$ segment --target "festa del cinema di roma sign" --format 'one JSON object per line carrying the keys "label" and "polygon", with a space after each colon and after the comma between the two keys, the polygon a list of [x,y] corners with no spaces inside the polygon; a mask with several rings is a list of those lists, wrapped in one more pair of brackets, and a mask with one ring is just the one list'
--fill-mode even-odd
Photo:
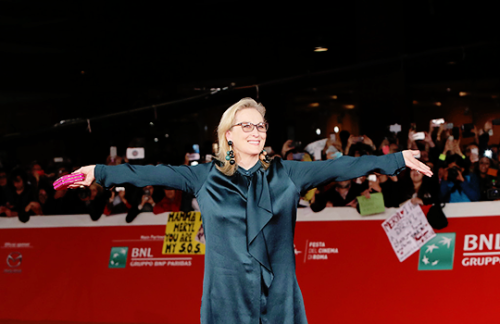
{"label": "festa del cinema di roma sign", "polygon": [[468,234],[464,236],[464,250],[462,262],[462,266],[477,266],[500,265],[500,233],[496,234],[482,234],[478,235],[472,234]]}

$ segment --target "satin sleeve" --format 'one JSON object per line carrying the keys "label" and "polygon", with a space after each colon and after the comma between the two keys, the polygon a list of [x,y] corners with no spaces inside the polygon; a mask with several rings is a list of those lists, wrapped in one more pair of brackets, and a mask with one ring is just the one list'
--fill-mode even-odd
{"label": "satin sleeve", "polygon": [[196,196],[197,193],[203,184],[213,163],[206,164],[202,164],[195,166],[146,165],[132,165],[127,163],[115,166],[109,166],[97,164],[94,171],[95,181],[107,189],[115,185],[128,183],[138,187],[144,187],[149,185],[158,186],[165,186],[172,189],[182,190]]}
{"label": "satin sleeve", "polygon": [[405,168],[405,164],[402,152],[380,156],[373,156],[367,155],[360,157],[343,156],[333,160],[305,162],[299,161],[281,161],[293,183],[296,185],[300,193],[320,185],[333,181],[343,181],[363,176],[373,172],[389,175],[396,175]]}

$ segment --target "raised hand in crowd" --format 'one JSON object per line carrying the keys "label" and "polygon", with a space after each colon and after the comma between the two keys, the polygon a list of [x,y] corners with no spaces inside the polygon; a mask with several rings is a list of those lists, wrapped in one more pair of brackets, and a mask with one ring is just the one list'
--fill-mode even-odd
{"label": "raised hand in crowd", "polygon": [[368,136],[364,135],[363,134],[363,139],[362,143],[369,146],[375,151],[376,151],[376,147],[373,142]]}
{"label": "raised hand in crowd", "polygon": [[375,176],[372,180],[369,176],[368,181],[368,190],[371,192],[375,191],[378,192],[382,192],[382,189],[380,185],[379,177],[377,176]]}
{"label": "raised hand in crowd", "polygon": [[151,210],[147,210],[151,212],[153,207],[154,209],[155,203],[152,197],[154,189],[154,187],[152,186],[147,186],[142,190],[144,190],[144,194],[142,196],[141,201],[138,206],[138,210],[142,210],[146,204],[150,204],[151,206]]}
{"label": "raised hand in crowd", "polygon": [[460,139],[458,140],[453,140],[452,143],[452,154],[457,154],[461,156],[463,156],[463,155],[460,144]]}
{"label": "raised hand in crowd", "polygon": [[463,156],[460,145],[460,139],[455,139],[451,140],[450,139],[446,140],[445,146],[442,154],[446,155],[449,151],[449,154],[457,154],[461,156]]}
{"label": "raised hand in crowd", "polygon": [[346,147],[344,151],[344,155],[348,155],[351,147],[352,145],[356,144],[356,139],[357,137],[351,134],[348,139]]}
{"label": "raised hand in crowd", "polygon": [[290,151],[291,150],[295,149],[295,146],[291,145],[293,144],[293,140],[290,140],[290,139],[286,141],[285,142],[282,147],[281,154],[284,159],[286,154],[286,153]]}
{"label": "raised hand in crowd", "polygon": [[427,132],[423,132],[425,133],[425,137],[423,141],[431,148],[434,148],[435,146],[434,140],[433,142],[431,135]]}
{"label": "raised hand in crowd", "polygon": [[414,139],[414,134],[415,136],[416,132],[410,128],[409,132],[408,133],[407,148],[410,150],[418,150],[417,144],[416,143]]}

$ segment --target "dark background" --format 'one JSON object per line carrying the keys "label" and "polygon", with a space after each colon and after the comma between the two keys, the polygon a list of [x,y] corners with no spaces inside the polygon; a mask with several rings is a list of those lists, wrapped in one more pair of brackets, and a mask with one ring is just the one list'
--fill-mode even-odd
{"label": "dark background", "polygon": [[[0,2],[0,163],[8,167],[37,160],[43,164],[57,156],[68,158],[76,164],[103,163],[112,144],[118,146],[118,155],[123,155],[128,146],[145,146],[148,163],[177,163],[190,145],[197,143],[207,152],[215,138],[215,128],[224,109],[244,97],[253,97],[267,106],[270,125],[268,144],[278,151],[285,139],[292,138],[306,143],[324,136],[337,125],[355,134],[369,134],[377,144],[385,135],[387,126],[396,122],[403,125],[403,137],[411,122],[416,122],[420,130],[426,130],[429,119],[443,117],[456,124],[473,122],[479,125],[487,118],[500,116],[498,14],[488,3],[444,0],[406,1],[364,1],[280,3],[264,2],[203,1],[139,3],[115,2],[60,2],[11,0]],[[329,49],[325,52],[313,52],[318,45]],[[317,127],[323,133],[316,136]]]}

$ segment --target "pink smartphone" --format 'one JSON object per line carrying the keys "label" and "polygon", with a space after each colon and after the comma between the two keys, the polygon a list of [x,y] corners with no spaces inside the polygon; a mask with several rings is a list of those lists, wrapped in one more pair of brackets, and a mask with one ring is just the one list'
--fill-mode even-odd
{"label": "pink smartphone", "polygon": [[58,179],[54,182],[53,186],[55,190],[63,190],[67,189],[67,187],[76,182],[82,181],[85,179],[85,175],[82,173],[76,173],[74,174],[69,174],[62,177]]}

